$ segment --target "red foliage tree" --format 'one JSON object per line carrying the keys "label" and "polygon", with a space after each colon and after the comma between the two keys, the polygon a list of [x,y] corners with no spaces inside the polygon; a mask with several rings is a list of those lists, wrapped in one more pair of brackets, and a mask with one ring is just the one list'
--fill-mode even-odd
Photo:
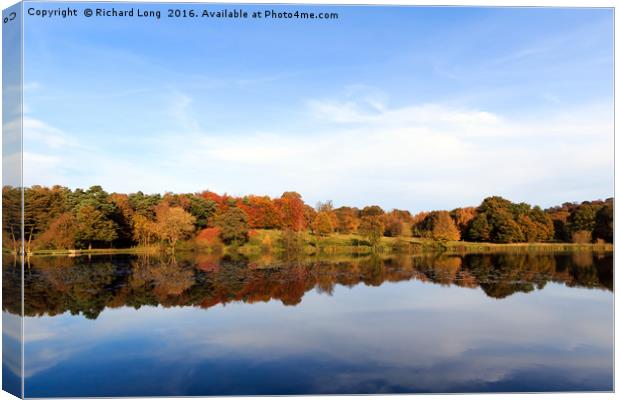
{"label": "red foliage tree", "polygon": [[282,218],[282,227],[293,231],[298,232],[306,228],[307,224],[304,207],[305,205],[300,194],[294,192],[284,192],[281,198],[276,200],[276,203],[280,211]]}

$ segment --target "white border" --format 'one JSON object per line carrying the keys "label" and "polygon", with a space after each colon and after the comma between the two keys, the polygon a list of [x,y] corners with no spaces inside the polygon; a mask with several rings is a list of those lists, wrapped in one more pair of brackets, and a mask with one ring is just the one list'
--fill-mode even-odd
{"label": "white border", "polygon": [[[287,1],[277,0],[244,0],[240,1],[220,0],[211,3],[234,3],[311,4],[345,4],[357,5],[361,4],[386,5],[419,5],[442,6],[500,6],[533,7],[555,6],[562,7],[614,7],[614,26],[616,1],[610,0],[506,0],[501,1],[493,0],[477,0],[473,1],[461,0],[425,0],[421,1],[409,0],[337,0],[319,0],[309,1],[291,0]],[[362,396],[292,396],[292,398],[323,400],[328,398],[342,400],[359,400],[365,398],[396,400],[411,400],[420,399],[451,400],[458,399],[469,400],[473,399],[494,400],[499,399],[522,400],[540,399],[561,400],[590,399],[594,400],[616,398],[616,394],[604,393],[561,393],[539,394],[453,394],[439,395],[435,394],[427,395],[418,394],[412,395],[384,395]],[[228,396],[230,397],[203,397],[207,399],[240,400],[253,398],[268,400],[282,400],[277,396],[241,397]],[[619,35],[614,28],[614,93],[618,91],[618,84],[615,78],[618,66],[615,62],[615,57]],[[131,2],[187,3],[187,1],[179,0],[132,0]],[[4,9],[16,3],[16,0],[0,0],[0,7]],[[615,306],[615,291],[614,293],[614,332],[617,332],[618,310]],[[15,397],[5,392],[0,391],[0,400],[14,400]],[[616,272],[616,265],[614,256],[614,288],[618,289],[618,280]],[[618,369],[614,368],[614,388],[618,388]],[[168,399],[201,399],[201,397],[164,397]],[[617,168],[614,170],[614,189],[617,185],[618,179]],[[618,346],[618,338],[616,334],[614,349],[617,354]],[[614,155],[619,145],[614,139]],[[617,107],[614,103],[614,121],[617,111]],[[0,73],[2,66],[2,61],[0,56]],[[615,366],[616,353],[614,355],[614,366]],[[615,219],[618,212],[616,207]],[[2,33],[0,29],[0,43]],[[68,3],[77,1],[69,0]]]}

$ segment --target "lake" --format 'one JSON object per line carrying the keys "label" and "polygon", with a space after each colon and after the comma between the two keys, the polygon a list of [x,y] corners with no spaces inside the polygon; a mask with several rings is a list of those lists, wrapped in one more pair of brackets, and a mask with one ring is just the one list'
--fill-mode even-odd
{"label": "lake", "polygon": [[[305,394],[596,391],[613,391],[613,253],[578,252],[574,253],[501,254],[366,256],[339,256],[282,260],[271,256],[248,258],[188,254],[175,257],[131,256],[31,257],[25,270],[25,393],[27,397],[193,395]],[[20,304],[9,290],[19,283],[19,269],[5,256],[3,266],[5,322],[19,313]],[[4,372],[17,366],[3,365]]]}

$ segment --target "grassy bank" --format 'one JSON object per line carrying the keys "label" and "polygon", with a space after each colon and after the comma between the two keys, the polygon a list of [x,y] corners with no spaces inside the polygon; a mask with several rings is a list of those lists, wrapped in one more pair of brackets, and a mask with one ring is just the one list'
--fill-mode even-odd
{"label": "grassy bank", "polygon": [[613,251],[613,244],[588,244],[566,243],[521,243],[503,244],[487,243],[465,242],[449,242],[444,244],[446,252],[455,254],[468,253],[501,252],[560,252],[583,251],[596,251],[609,252]]}
{"label": "grassy bank", "polygon": [[95,255],[99,254],[103,255],[114,254],[156,254],[160,252],[160,246],[151,246],[149,247],[115,248],[80,249],[46,250],[38,250],[30,252],[29,255],[54,256],[70,256],[91,255]]}
{"label": "grassy bank", "polygon": [[[455,254],[472,253],[515,252],[555,252],[588,251],[613,251],[613,244],[538,243],[522,243],[500,244],[457,241],[449,242],[439,242],[428,239],[408,237],[383,237],[375,252],[382,253],[411,253],[436,252]],[[247,243],[240,247],[217,245],[211,246],[190,241],[180,243],[177,247],[177,252],[196,252],[207,253],[211,252],[224,254],[232,252],[250,255],[269,253],[276,255],[285,252],[282,242],[282,232],[275,230],[254,230]],[[306,232],[301,234],[303,254],[371,254],[373,250],[369,242],[362,235],[334,233],[328,236],[318,238]],[[36,250],[29,255],[62,256],[72,256],[104,254],[155,254],[165,250],[159,246],[122,248],[120,249],[111,248],[103,249],[47,250]]]}
{"label": "grassy bank", "polygon": [[[485,252],[558,252],[591,250],[592,251],[613,251],[613,244],[600,244],[552,243],[520,243],[500,244],[458,241],[440,242],[429,239],[409,237],[383,237],[376,251],[383,253],[403,253],[444,252],[458,254],[462,253]],[[319,238],[308,233],[304,233],[304,252],[310,254],[319,252],[331,254],[348,253],[372,253],[372,248],[368,242],[363,236],[355,234],[343,234],[335,233],[328,236]],[[242,252],[253,253],[265,251],[264,241],[266,236],[270,236],[269,243],[281,243],[280,232],[267,230],[256,230],[247,244],[238,249]],[[284,250],[279,246],[275,245],[272,249],[277,252]]]}

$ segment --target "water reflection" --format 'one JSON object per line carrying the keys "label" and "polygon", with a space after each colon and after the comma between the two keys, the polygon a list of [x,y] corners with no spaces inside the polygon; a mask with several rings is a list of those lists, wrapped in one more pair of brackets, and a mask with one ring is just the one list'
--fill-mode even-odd
{"label": "water reflection", "polygon": [[[613,329],[612,254],[578,253],[562,254],[431,255],[390,257],[338,257],[286,260],[190,254],[174,258],[138,256],[110,256],[63,258],[30,258],[26,271],[24,394],[28,397],[182,396],[233,395],[525,391],[609,391],[613,389]],[[19,275],[7,260],[3,269],[4,289],[9,291]],[[19,303],[4,302],[6,316],[19,309]]]}
{"label": "water reflection", "polygon": [[[250,259],[243,256],[183,255],[174,258],[146,256],[34,257],[28,261],[25,273],[25,316],[59,315],[68,311],[74,315],[80,314],[90,319],[96,319],[104,309],[128,306],[138,309],[143,306],[190,306],[207,308],[236,301],[251,303],[278,300],[289,307],[301,303],[305,294],[313,289],[322,294],[331,295],[336,285],[351,287],[358,285],[379,286],[386,282],[396,282],[413,280],[447,286],[453,285],[470,288],[479,288],[489,297],[502,299],[518,292],[526,293],[544,288],[549,282],[558,282],[570,287],[594,288],[611,291],[613,287],[613,256],[605,253],[579,252],[570,254],[500,254],[438,255],[405,255],[397,257],[353,257],[309,258],[291,262],[265,257]],[[3,289],[6,294],[19,285],[19,268],[14,268],[5,260],[3,271]],[[3,310],[18,314],[20,307],[17,296],[4,296]]]}

